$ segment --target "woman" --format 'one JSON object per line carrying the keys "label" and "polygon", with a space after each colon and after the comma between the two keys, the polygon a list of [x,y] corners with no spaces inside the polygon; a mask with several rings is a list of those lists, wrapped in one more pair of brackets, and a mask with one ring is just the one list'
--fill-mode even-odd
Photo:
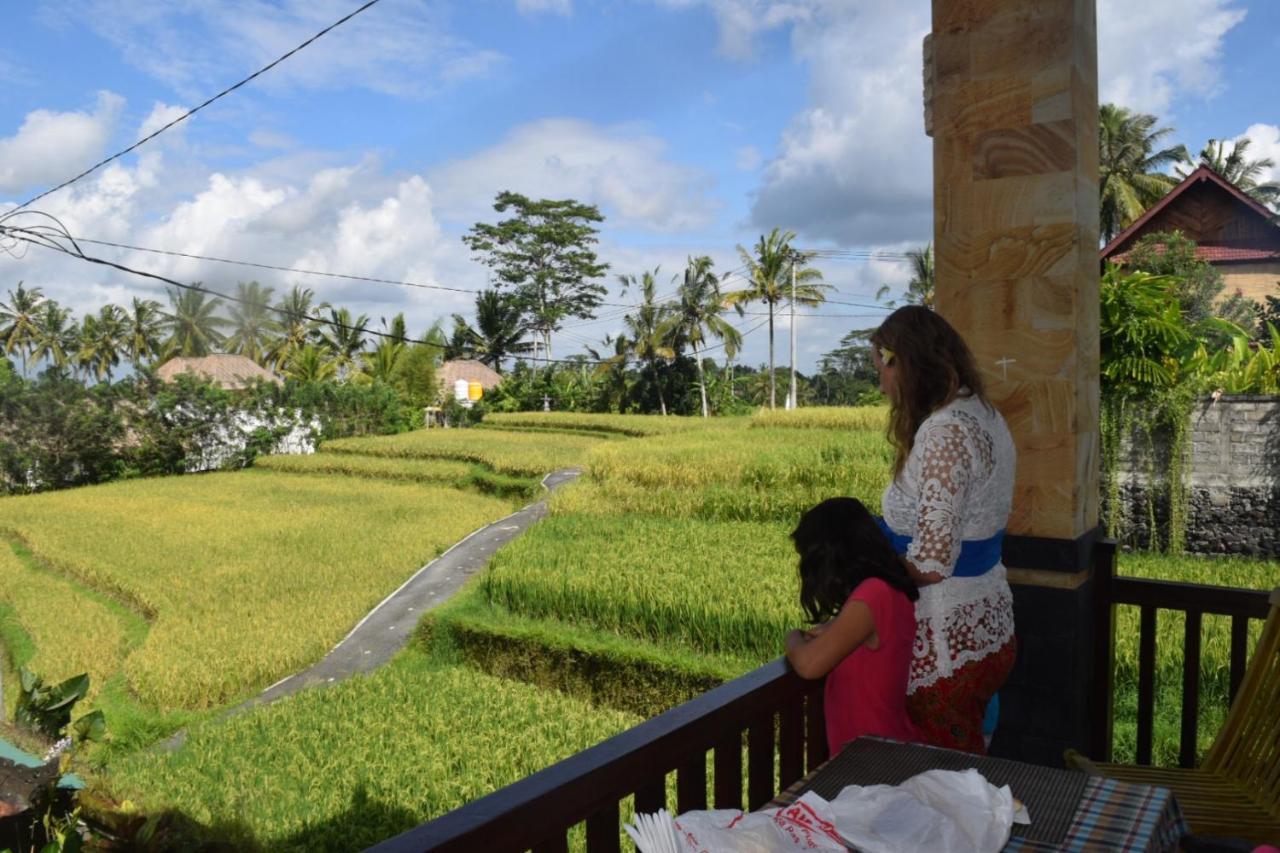
{"label": "woman", "polygon": [[1016,457],[1013,442],[1004,420],[987,398],[971,352],[957,332],[940,315],[920,306],[907,306],[892,313],[871,337],[873,361],[890,404],[889,440],[896,451],[893,480],[883,495],[884,525],[920,590],[916,608],[917,631],[908,687],[907,711],[930,743],[982,754],[985,750],[981,727],[986,707],[1013,667],[1015,652],[1012,597],[1000,558],[1001,542],[1011,505]]}

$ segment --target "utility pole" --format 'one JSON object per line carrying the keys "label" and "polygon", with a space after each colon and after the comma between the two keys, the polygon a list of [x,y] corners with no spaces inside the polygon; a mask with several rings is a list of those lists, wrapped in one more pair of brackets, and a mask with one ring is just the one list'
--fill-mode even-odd
{"label": "utility pole", "polygon": [[791,287],[790,310],[790,379],[789,392],[785,408],[789,410],[797,408],[797,394],[795,365],[796,361],[796,325],[795,314],[796,292],[796,255],[793,250],[791,254]]}

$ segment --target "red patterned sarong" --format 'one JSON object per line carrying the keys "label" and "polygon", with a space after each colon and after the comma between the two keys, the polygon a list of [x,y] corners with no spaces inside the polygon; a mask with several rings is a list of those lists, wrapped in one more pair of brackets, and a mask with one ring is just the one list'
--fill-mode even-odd
{"label": "red patterned sarong", "polygon": [[942,747],[961,750],[982,755],[986,752],[982,729],[983,718],[990,699],[1005,682],[1013,668],[1016,655],[1016,640],[1011,638],[1000,650],[980,660],[967,663],[947,678],[909,694],[906,703],[908,714],[923,734],[927,743]]}

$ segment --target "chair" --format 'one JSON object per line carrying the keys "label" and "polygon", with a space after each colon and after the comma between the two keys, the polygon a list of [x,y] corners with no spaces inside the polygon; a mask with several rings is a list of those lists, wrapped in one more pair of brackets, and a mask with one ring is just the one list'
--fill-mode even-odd
{"label": "chair", "polygon": [[1224,724],[1200,767],[1194,769],[1153,767],[1103,763],[1094,765],[1101,775],[1125,781],[1169,788],[1174,792],[1192,832],[1198,836],[1225,836],[1241,838],[1257,843],[1280,843],[1280,587],[1269,596],[1270,610],[1254,654]]}

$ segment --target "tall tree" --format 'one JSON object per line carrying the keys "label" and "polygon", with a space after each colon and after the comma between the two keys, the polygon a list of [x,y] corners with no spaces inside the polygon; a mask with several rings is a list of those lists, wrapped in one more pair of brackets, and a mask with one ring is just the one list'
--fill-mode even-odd
{"label": "tall tree", "polygon": [[701,355],[709,336],[722,341],[727,357],[733,358],[741,344],[741,334],[721,316],[726,306],[717,276],[712,272],[713,262],[709,256],[689,257],[678,292],[678,302],[670,322],[674,336],[687,342],[692,350],[697,370],[702,414],[704,418],[709,416],[709,410],[704,367]]}
{"label": "tall tree", "polygon": [[497,195],[493,210],[499,213],[512,212],[512,216],[495,224],[476,223],[462,239],[479,261],[493,270],[496,286],[514,293],[530,328],[541,337],[546,358],[551,358],[551,337],[567,318],[592,319],[607,290],[598,280],[608,271],[608,264],[600,262],[593,247],[598,242],[595,224],[604,221],[597,207],[572,200],[531,199],[506,190]]}
{"label": "tall tree", "polygon": [[201,291],[182,289],[169,289],[170,310],[164,313],[166,328],[170,334],[164,345],[165,352],[171,356],[200,357],[218,351],[224,339],[222,332],[230,323],[218,313],[223,303],[221,299],[209,297]]}
{"label": "tall tree", "polygon": [[87,313],[82,320],[76,360],[86,376],[91,376],[98,382],[111,380],[113,369],[120,364],[122,351],[127,347],[128,324],[125,312],[116,305],[108,304],[102,307],[97,315]]}
{"label": "tall tree", "polygon": [[625,290],[638,286],[642,297],[634,312],[625,316],[624,320],[633,354],[648,365],[653,377],[662,415],[666,416],[667,410],[658,365],[661,360],[675,358],[675,350],[671,345],[672,329],[668,321],[671,307],[656,300],[656,278],[658,270],[646,272],[637,280],[635,276],[625,275],[618,277]]}
{"label": "tall tree", "polygon": [[365,347],[369,318],[366,313],[354,318],[348,308],[335,308],[329,307],[327,321],[320,332],[322,342],[329,351],[336,367],[339,381],[344,381],[351,370],[357,366],[360,354]]}
{"label": "tall tree", "polygon": [[137,368],[156,359],[161,354],[164,319],[161,305],[157,301],[133,297],[130,309],[127,313],[127,334],[125,348],[130,362]]}
{"label": "tall tree", "polygon": [[326,348],[316,344],[307,343],[293,351],[283,366],[283,373],[288,378],[303,383],[325,381],[333,378],[336,373],[336,367]]}
{"label": "tall tree", "polygon": [[1157,117],[1132,111],[1112,104],[1102,104],[1099,113],[1099,144],[1100,230],[1104,242],[1108,242],[1141,215],[1149,206],[1162,197],[1177,183],[1178,179],[1165,171],[1175,165],[1187,162],[1189,158],[1185,146],[1180,145],[1157,149],[1162,139],[1173,132],[1172,127],[1156,127]]}
{"label": "tall tree", "polygon": [[[1264,204],[1273,204],[1280,200],[1280,184],[1273,181],[1260,181],[1276,163],[1269,157],[1253,160],[1247,159],[1247,153],[1252,141],[1246,136],[1234,142],[1210,139],[1200,152],[1197,165],[1207,166],[1236,187]],[[1179,172],[1182,178],[1191,170],[1187,169]]]}
{"label": "tall tree", "polygon": [[59,368],[64,367],[70,362],[75,353],[79,338],[79,328],[72,318],[70,310],[62,307],[53,299],[46,299],[40,306],[41,310],[37,316],[36,335],[31,355],[34,361],[46,360],[52,365]]}
{"label": "tall tree", "polygon": [[229,307],[231,333],[225,343],[227,352],[242,355],[259,364],[266,364],[280,334],[281,326],[271,305],[272,288],[263,286],[256,281],[240,282],[237,286],[237,301],[232,302]]}
{"label": "tall tree", "polygon": [[906,297],[907,303],[921,305],[934,309],[935,279],[934,254],[931,242],[922,247],[906,252],[911,269],[912,276],[908,283]]}
{"label": "tall tree", "polygon": [[367,351],[362,354],[362,372],[373,381],[391,384],[396,374],[397,365],[407,345],[392,338],[383,338],[371,351]]}
{"label": "tall tree", "polygon": [[815,306],[825,301],[822,273],[809,265],[813,255],[795,250],[791,245],[796,236],[794,232],[774,228],[768,235],[761,235],[752,253],[738,245],[739,255],[749,274],[749,286],[743,289],[725,294],[726,302],[741,311],[745,305],[756,302],[765,302],[768,312],[769,348],[769,408],[776,408],[775,331],[774,324],[776,307],[791,300],[791,277],[794,270],[796,305]]}
{"label": "tall tree", "polygon": [[8,301],[0,304],[0,339],[3,343],[5,355],[11,356],[16,352],[21,358],[23,376],[26,375],[28,357],[34,347],[37,334],[37,317],[44,298],[41,288],[25,288],[20,281],[15,290],[9,290]]}
{"label": "tall tree", "polygon": [[317,315],[330,307],[327,302],[315,303],[313,290],[295,285],[277,304],[277,321],[280,325],[279,333],[268,355],[278,370],[283,368],[293,354],[308,344],[318,342],[318,331]]}

